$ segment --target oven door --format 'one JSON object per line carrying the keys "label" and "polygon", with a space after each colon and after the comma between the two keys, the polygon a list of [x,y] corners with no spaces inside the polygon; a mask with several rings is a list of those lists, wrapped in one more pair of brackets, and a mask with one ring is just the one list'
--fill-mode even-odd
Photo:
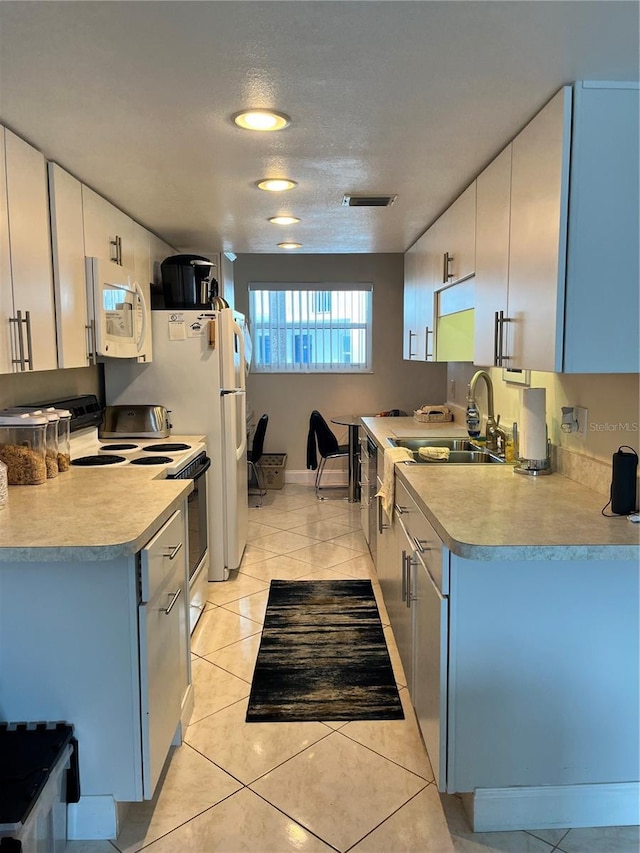
{"label": "oven door", "polygon": [[206,603],[208,586],[208,520],[207,497],[207,474],[211,465],[210,459],[203,453],[179,472],[169,477],[171,479],[192,479],[194,487],[187,500],[188,560],[190,633],[192,633]]}

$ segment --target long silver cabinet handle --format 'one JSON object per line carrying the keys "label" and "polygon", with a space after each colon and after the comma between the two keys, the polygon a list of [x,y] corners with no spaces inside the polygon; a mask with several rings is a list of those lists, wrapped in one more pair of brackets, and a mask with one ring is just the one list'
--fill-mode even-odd
{"label": "long silver cabinet handle", "polygon": [[96,364],[97,358],[96,354],[95,331],[95,321],[93,318],[85,327],[87,334],[87,361],[90,366]]}
{"label": "long silver cabinet handle", "polygon": [[183,542],[179,542],[176,546],[170,547],[168,552],[163,556],[168,556],[169,560],[173,560],[177,555],[183,546]]}
{"label": "long silver cabinet handle", "polygon": [[389,525],[385,525],[383,522],[383,511],[382,500],[379,496],[377,499],[378,503],[378,531],[381,535],[384,530],[388,529]]}
{"label": "long silver cabinet handle", "polygon": [[25,311],[25,319],[27,342],[27,356],[25,360],[29,367],[29,370],[33,370],[33,358],[32,337],[31,326],[30,311]]}
{"label": "long silver cabinet handle", "polygon": [[398,515],[402,515],[408,513],[409,511],[407,507],[400,506],[399,504],[395,503],[394,504],[394,510]]}
{"label": "long silver cabinet handle", "polygon": [[118,237],[117,235],[112,239],[110,239],[109,243],[110,249],[110,253],[109,257],[111,262],[115,263],[119,263],[118,256]]}
{"label": "long silver cabinet handle", "polygon": [[161,608],[166,615],[170,613],[176,603],[182,592],[182,588],[180,588],[174,593],[168,593],[168,595],[172,595],[172,599],[166,608]]}
{"label": "long silver cabinet handle", "polygon": [[417,337],[417,333],[413,333],[410,329],[409,331],[409,337],[408,358],[411,359],[413,358],[417,355],[411,351],[411,347],[412,339],[413,337]]}
{"label": "long silver cabinet handle", "polygon": [[406,563],[406,607],[410,609],[412,600],[411,589],[411,571],[412,563],[410,554],[408,553]]}
{"label": "long silver cabinet handle", "polygon": [[429,354],[428,348],[429,350],[429,335],[433,335],[433,330],[426,326],[425,329],[425,360],[428,360],[433,357],[433,352]]}
{"label": "long silver cabinet handle", "polygon": [[406,574],[407,554],[404,549],[402,552],[402,601],[406,600],[407,593],[406,586]]}
{"label": "long silver cabinet handle", "polygon": [[22,326],[23,320],[21,311],[16,311],[16,318],[9,318],[9,324],[14,326],[14,353],[17,345],[18,357],[10,359],[13,365],[18,365],[19,369],[23,371],[25,370],[24,343],[22,335]]}
{"label": "long silver cabinet handle", "polygon": [[493,361],[493,366],[500,366],[499,330],[500,326],[499,319],[499,313],[497,310],[494,314],[494,338]]}

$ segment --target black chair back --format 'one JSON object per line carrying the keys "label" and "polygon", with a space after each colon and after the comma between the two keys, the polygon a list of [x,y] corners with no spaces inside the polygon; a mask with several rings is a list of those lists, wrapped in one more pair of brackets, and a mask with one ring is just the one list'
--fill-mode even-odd
{"label": "black chair back", "polygon": [[263,453],[264,441],[268,423],[268,414],[263,414],[259,419],[255,431],[251,450],[249,456],[249,460],[255,464],[259,461]]}
{"label": "black chair back", "polygon": [[316,436],[318,451],[322,457],[326,457],[330,455],[338,452],[339,448],[338,440],[321,414],[315,409],[311,415],[310,422]]}

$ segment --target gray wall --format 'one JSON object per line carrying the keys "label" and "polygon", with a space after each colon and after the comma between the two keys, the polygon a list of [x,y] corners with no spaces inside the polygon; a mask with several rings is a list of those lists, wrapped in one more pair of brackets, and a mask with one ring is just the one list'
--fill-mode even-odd
{"label": "gray wall", "polygon": [[[346,413],[371,414],[394,408],[404,409],[408,414],[423,403],[444,403],[446,396],[446,365],[411,363],[402,360],[403,308],[403,254],[274,255],[239,255],[234,263],[235,309],[248,315],[248,283],[253,282],[371,282],[373,286],[373,372],[369,374],[250,374],[248,381],[248,408],[254,412],[255,420],[264,412],[269,414],[269,422],[265,446],[266,452],[287,452],[287,470],[306,469],[306,442],[310,412],[317,408],[329,422],[332,416]],[[347,442],[347,427],[332,425],[340,442]]]}
{"label": "gray wall", "polygon": [[92,393],[101,396],[101,366],[72,369],[28,372],[17,374],[0,375],[0,408],[65,398]]}

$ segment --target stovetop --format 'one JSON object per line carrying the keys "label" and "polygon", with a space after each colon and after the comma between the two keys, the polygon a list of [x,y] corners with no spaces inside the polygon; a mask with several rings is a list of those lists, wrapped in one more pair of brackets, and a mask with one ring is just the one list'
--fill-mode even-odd
{"label": "stovetop", "polygon": [[104,471],[127,468],[132,470],[144,468],[165,476],[175,475],[206,449],[203,436],[172,436],[158,439],[139,439],[126,437],[121,439],[98,439],[96,428],[88,428],[72,433],[70,442],[71,446],[71,465],[74,470],[84,470],[98,467]]}

